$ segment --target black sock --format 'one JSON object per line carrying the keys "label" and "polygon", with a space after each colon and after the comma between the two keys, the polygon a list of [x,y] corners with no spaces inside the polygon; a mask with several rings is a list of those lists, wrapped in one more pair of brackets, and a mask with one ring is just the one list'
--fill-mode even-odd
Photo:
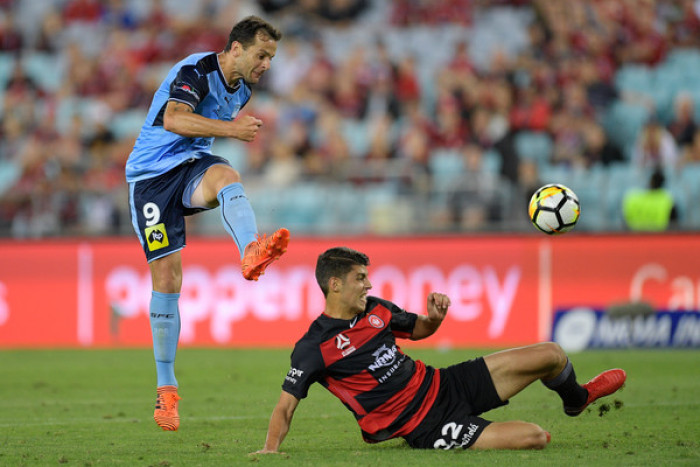
{"label": "black sock", "polygon": [[572,365],[567,357],[567,364],[560,374],[554,378],[546,381],[542,380],[543,384],[548,388],[557,392],[563,401],[565,407],[569,407],[574,408],[583,406],[586,402],[588,397],[588,391],[577,383],[575,373]]}

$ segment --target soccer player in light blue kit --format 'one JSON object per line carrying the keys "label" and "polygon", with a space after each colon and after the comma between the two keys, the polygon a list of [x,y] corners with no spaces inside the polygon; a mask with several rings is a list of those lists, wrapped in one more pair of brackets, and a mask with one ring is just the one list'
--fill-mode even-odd
{"label": "soccer player in light blue kit", "polygon": [[174,364],[180,329],[178,302],[182,283],[181,249],[185,246],[185,216],[220,206],[223,225],[234,240],[241,256],[242,274],[248,280],[257,280],[269,264],[278,259],[286,251],[289,240],[289,231],[281,228],[269,237],[258,235],[254,212],[245,194],[239,173],[224,158],[211,154],[212,141],[217,137],[235,138],[247,142],[254,141],[262,122],[251,115],[235,118],[251,97],[251,88],[269,68],[281,36],[280,32],[260,17],[250,16],[237,23],[232,29],[226,46],[222,52],[207,52],[190,55],[173,67],[155,94],[146,119],[126,164],[126,178],[128,183],[132,223],[145,252],[151,273],[153,288],[149,311],[157,373],[157,395],[154,419],[163,430],[174,432],[179,426],[177,381],[174,372]]}

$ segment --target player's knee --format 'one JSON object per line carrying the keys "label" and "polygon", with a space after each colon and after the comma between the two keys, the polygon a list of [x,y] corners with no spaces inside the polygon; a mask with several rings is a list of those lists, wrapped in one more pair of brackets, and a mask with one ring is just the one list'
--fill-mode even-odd
{"label": "player's knee", "polygon": [[528,426],[521,440],[522,445],[518,448],[525,449],[544,449],[547,445],[550,438],[547,432],[537,425],[535,424],[527,424]]}
{"label": "player's knee", "polygon": [[242,180],[239,172],[235,169],[229,166],[222,165],[218,165],[212,167],[216,176],[216,182],[215,182],[219,189],[234,183],[238,183]]}
{"label": "player's knee", "polygon": [[563,369],[567,361],[567,355],[561,347],[560,345],[554,342],[547,342],[545,343],[539,344],[542,352],[542,362],[544,367],[549,370],[559,370]]}
{"label": "player's knee", "polygon": [[224,186],[234,183],[240,183],[242,180],[240,173],[236,170],[232,168],[227,172],[227,173],[225,177]]}
{"label": "player's knee", "polygon": [[241,176],[239,172],[232,167],[222,164],[218,164],[210,167],[207,171],[202,183],[203,194],[207,199],[211,198],[215,199],[218,192],[225,187],[232,184],[241,182]]}
{"label": "player's knee", "polygon": [[173,263],[169,261],[169,257],[156,260],[151,263],[152,280],[153,290],[163,293],[179,293],[182,282],[182,273],[180,268],[177,263]]}

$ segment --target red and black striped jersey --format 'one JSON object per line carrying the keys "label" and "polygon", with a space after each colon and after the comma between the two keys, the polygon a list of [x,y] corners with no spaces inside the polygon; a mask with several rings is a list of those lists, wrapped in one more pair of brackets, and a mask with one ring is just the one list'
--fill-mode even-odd
{"label": "red and black striped jersey", "polygon": [[282,386],[283,390],[299,399],[306,398],[311,383],[318,382],[340,399],[355,416],[362,430],[364,439],[369,442],[381,441],[410,433],[422,420],[434,401],[439,383],[439,373],[419,360],[414,360],[402,352],[395,338],[410,338],[418,315],[407,312],[391,302],[374,297],[368,297],[365,310],[352,320],[334,319],[322,313],[312,324],[307,332],[296,344],[291,356],[291,367]]}

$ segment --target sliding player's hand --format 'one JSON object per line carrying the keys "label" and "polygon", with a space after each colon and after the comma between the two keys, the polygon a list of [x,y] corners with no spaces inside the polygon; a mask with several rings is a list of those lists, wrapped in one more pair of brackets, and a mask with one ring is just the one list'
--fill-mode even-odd
{"label": "sliding player's hand", "polygon": [[447,295],[433,292],[428,295],[427,300],[427,306],[428,318],[432,321],[436,321],[441,322],[445,317],[448,309],[451,304],[451,302]]}

